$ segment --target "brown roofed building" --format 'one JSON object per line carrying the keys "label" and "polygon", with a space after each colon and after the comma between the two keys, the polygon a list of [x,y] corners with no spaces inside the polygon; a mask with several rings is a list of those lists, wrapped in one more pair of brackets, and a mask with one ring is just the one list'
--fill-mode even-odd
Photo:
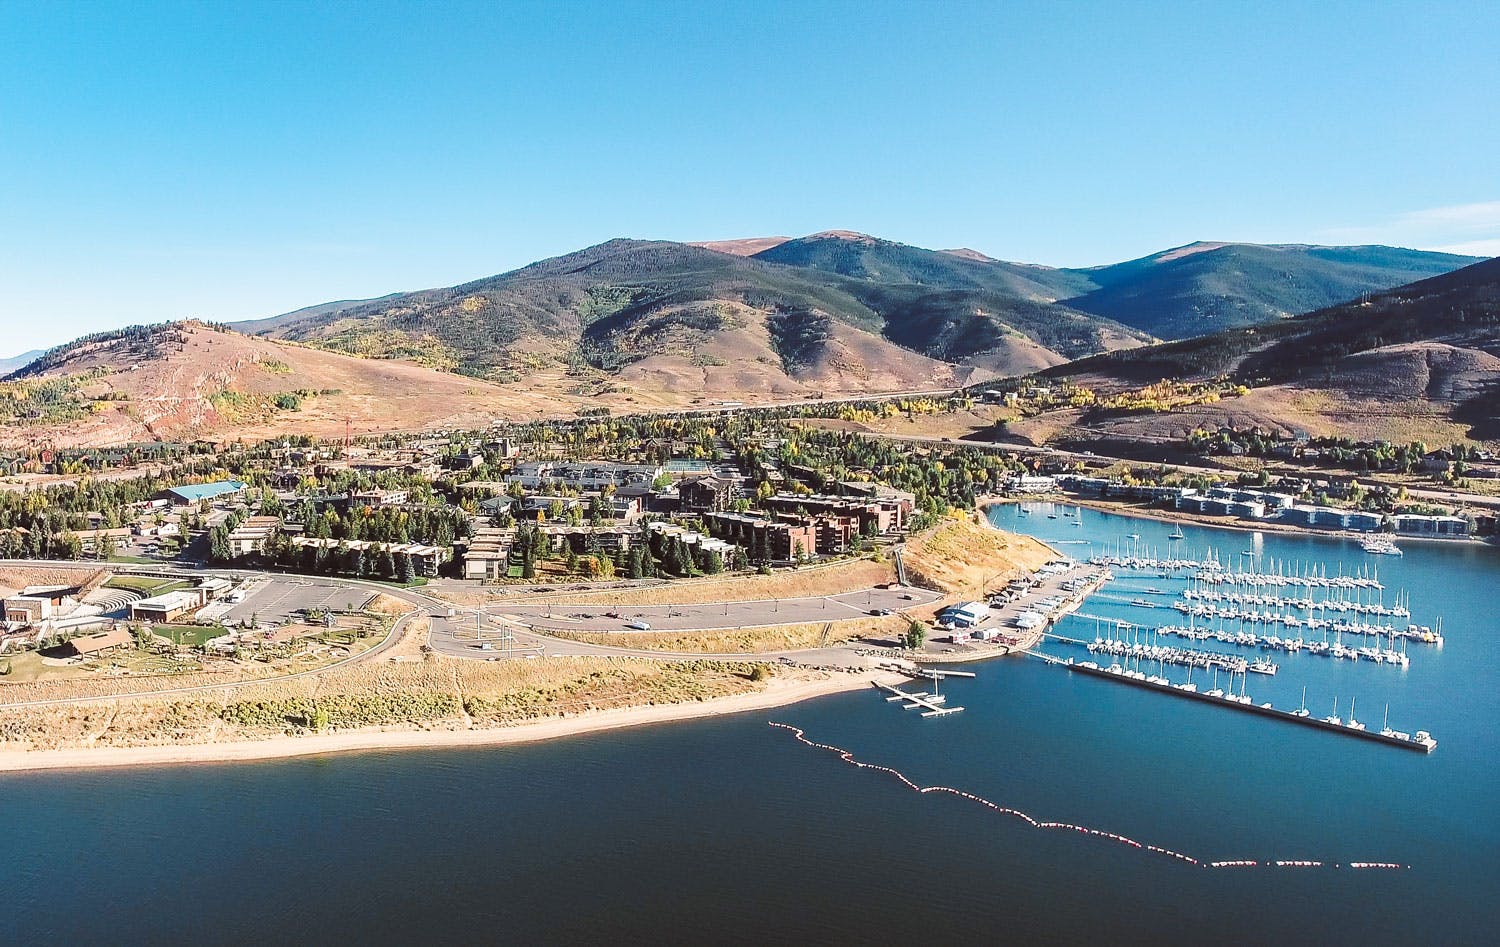
{"label": "brown roofed building", "polygon": [[92,657],[101,655],[120,648],[133,646],[135,639],[128,629],[116,628],[114,630],[75,637],[66,643],[77,657]]}
{"label": "brown roofed building", "polygon": [[680,511],[686,513],[700,513],[721,512],[728,509],[733,499],[734,485],[732,481],[711,475],[706,475],[683,480],[678,487],[680,502]]}

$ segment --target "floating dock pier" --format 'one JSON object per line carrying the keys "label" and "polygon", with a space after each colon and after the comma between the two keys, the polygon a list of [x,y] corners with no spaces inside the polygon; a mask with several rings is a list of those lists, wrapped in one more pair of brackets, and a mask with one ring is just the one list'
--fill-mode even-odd
{"label": "floating dock pier", "polygon": [[889,694],[885,699],[889,702],[904,702],[906,709],[922,709],[921,716],[926,717],[944,716],[963,711],[964,707],[951,707],[943,706],[944,698],[936,694],[916,693],[906,692],[890,685],[876,683],[876,687]]}
{"label": "floating dock pier", "polygon": [[1247,698],[1230,694],[1218,695],[1198,691],[1190,686],[1149,679],[1145,675],[1129,672],[1118,666],[1106,669],[1092,662],[1076,662],[1071,659],[1065,661],[1036,651],[1027,653],[1072,671],[1132,685],[1150,690],[1230,708],[1405,749],[1431,753],[1438,743],[1425,731],[1418,731],[1415,736],[1389,729],[1377,731],[1354,727],[1342,722],[1337,723],[1307,714],[1305,710],[1298,712],[1277,709],[1268,704],[1257,704]]}

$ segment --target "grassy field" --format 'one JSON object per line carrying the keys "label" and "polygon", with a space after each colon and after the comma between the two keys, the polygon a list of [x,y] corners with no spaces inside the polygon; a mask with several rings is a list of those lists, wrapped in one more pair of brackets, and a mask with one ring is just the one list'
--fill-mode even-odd
{"label": "grassy field", "polygon": [[[696,604],[729,601],[764,600],[829,595],[858,590],[893,581],[895,574],[892,562],[857,559],[794,570],[778,570],[769,575],[726,575],[674,581],[640,587],[589,592],[561,592],[527,597],[527,601],[607,605],[653,605]],[[473,589],[434,586],[429,590],[438,597],[469,606],[492,604],[507,598],[506,588]]]}
{"label": "grassy field", "polygon": [[157,624],[152,626],[152,632],[165,641],[185,647],[199,647],[209,640],[227,634],[227,629],[219,625]]}
{"label": "grassy field", "polygon": [[643,632],[611,632],[601,633],[548,631],[556,637],[602,646],[681,653],[708,654],[753,654],[831,646],[863,637],[894,638],[906,630],[907,619],[898,615],[881,617],[854,618],[839,621],[769,626],[756,628],[695,631]]}
{"label": "grassy field", "polygon": [[909,540],[904,558],[910,577],[914,583],[953,594],[977,596],[1000,581],[1021,573],[1032,571],[1057,556],[1047,546],[1032,538],[1002,531],[979,522],[976,516],[966,515],[962,518],[950,518]]}
{"label": "grassy field", "polygon": [[148,597],[190,587],[191,583],[184,581],[151,576],[115,575],[104,583],[105,587],[141,592]]}
{"label": "grassy field", "polygon": [[399,661],[369,661],[309,677],[186,696],[143,696],[93,704],[0,711],[0,744],[13,750],[97,746],[140,746],[239,741],[331,730],[367,728],[428,730],[503,727],[551,717],[563,717],[623,707],[692,702],[760,690],[764,685],[751,679],[751,665],[703,661],[668,663],[639,659],[563,658],[533,661],[467,662],[430,655]]}

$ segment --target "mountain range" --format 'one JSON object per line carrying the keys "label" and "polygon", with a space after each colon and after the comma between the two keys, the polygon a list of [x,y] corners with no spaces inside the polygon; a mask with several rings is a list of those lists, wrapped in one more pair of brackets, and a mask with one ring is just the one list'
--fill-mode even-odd
{"label": "mountain range", "polygon": [[1098,355],[1045,371],[1044,376],[1105,390],[1135,388],[1164,379],[1193,382],[1227,379],[1249,387],[1248,395],[1161,416],[1105,416],[1081,419],[1094,436],[1176,438],[1194,427],[1316,428],[1318,434],[1353,434],[1364,428],[1375,438],[1450,441],[1463,437],[1485,440],[1500,438],[1500,259],[1493,259],[1292,318],[1216,332],[1190,339]]}
{"label": "mountain range", "polygon": [[[1381,247],[1341,248],[1198,243],[1112,266],[1072,269],[1000,261],[972,249],[929,250],[844,230],[796,238],[752,238],[696,244],[618,239],[460,286],[325,303],[227,328],[193,324],[105,333],[48,352],[11,377],[80,379],[76,397],[96,398],[89,408],[100,438],[202,436],[229,429],[331,431],[357,419],[365,430],[444,423],[472,417],[570,413],[587,406],[631,410],[682,407],[715,399],[772,402],[811,396],[947,389],[1032,372],[1126,374],[1204,370],[1208,363],[1170,366],[1169,362],[1237,343],[1234,329],[1174,345],[1153,345],[1160,338],[1252,323],[1269,336],[1320,320],[1354,320],[1367,313],[1378,291],[1472,262],[1471,258]],[[1297,320],[1288,315],[1322,306],[1331,299],[1350,304]],[[427,401],[401,399],[426,389]]]}
{"label": "mountain range", "polygon": [[6,376],[27,366],[45,354],[44,350],[33,350],[11,358],[0,359],[0,377]]}
{"label": "mountain range", "polygon": [[549,365],[643,379],[656,375],[749,394],[923,386],[1029,372],[1089,355],[1298,313],[1464,266],[1476,258],[1379,247],[1338,248],[1199,243],[1112,266],[1072,269],[999,261],[972,250],[930,250],[847,231],[830,231],[801,238],[761,238],[694,244],[619,239],[459,286],[316,306],[238,326],[244,332],[365,356],[409,358],[440,369],[505,382]]}

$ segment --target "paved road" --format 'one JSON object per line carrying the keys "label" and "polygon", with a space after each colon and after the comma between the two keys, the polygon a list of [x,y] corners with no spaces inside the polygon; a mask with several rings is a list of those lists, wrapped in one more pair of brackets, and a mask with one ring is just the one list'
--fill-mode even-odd
{"label": "paved road", "polygon": [[675,652],[598,645],[558,638],[533,631],[523,625],[507,621],[484,621],[482,639],[477,639],[473,613],[453,618],[434,617],[430,642],[436,652],[452,657],[473,660],[495,660],[569,656],[628,657],[667,661],[708,660],[777,662],[786,659],[800,664],[833,667],[870,667],[882,661],[857,653],[862,644],[748,654],[732,653]]}
{"label": "paved road", "polygon": [[[150,696],[167,696],[238,688],[308,676],[376,657],[390,647],[410,621],[423,616],[432,618],[431,647],[440,654],[472,660],[484,660],[507,655],[507,642],[496,640],[489,651],[475,645],[475,611],[436,598],[418,588],[406,589],[375,582],[335,577],[309,577],[240,569],[202,569],[168,566],[119,566],[116,571],[174,575],[193,579],[211,575],[261,580],[239,609],[250,609],[260,597],[283,608],[299,607],[314,600],[340,606],[339,599],[350,596],[357,605],[378,591],[412,604],[417,610],[398,621],[385,639],[368,650],[326,666],[276,678],[150,691]],[[733,627],[722,622],[739,618],[760,618],[740,624],[758,625],[828,621],[868,614],[871,609],[913,607],[933,603],[939,596],[922,588],[875,589],[829,597],[686,606],[635,606],[630,609],[662,623],[661,628],[688,630]],[[847,667],[871,666],[878,661],[858,654],[852,646],[753,655],[688,653],[596,646],[548,636],[544,622],[549,605],[523,606],[508,602],[487,607],[479,622],[497,637],[510,633],[509,654],[547,656],[582,655],[634,657],[668,661],[710,659],[737,661],[794,659],[800,664]],[[555,629],[618,631],[627,619],[583,622],[558,618],[550,626]],[[115,700],[128,694],[2,704],[2,708]],[[1,565],[75,567],[79,563],[50,561],[8,561]],[[578,610],[603,606],[561,606]],[[270,609],[261,611],[262,618],[275,614]],[[542,625],[535,632],[530,623]]]}
{"label": "paved road", "polygon": [[918,588],[876,588],[833,596],[686,605],[632,606],[503,603],[485,607],[487,612],[541,630],[605,632],[628,632],[627,622],[645,622],[655,631],[680,630],[710,630],[842,620],[869,615],[876,610],[896,611],[928,605],[940,598],[937,594]]}

